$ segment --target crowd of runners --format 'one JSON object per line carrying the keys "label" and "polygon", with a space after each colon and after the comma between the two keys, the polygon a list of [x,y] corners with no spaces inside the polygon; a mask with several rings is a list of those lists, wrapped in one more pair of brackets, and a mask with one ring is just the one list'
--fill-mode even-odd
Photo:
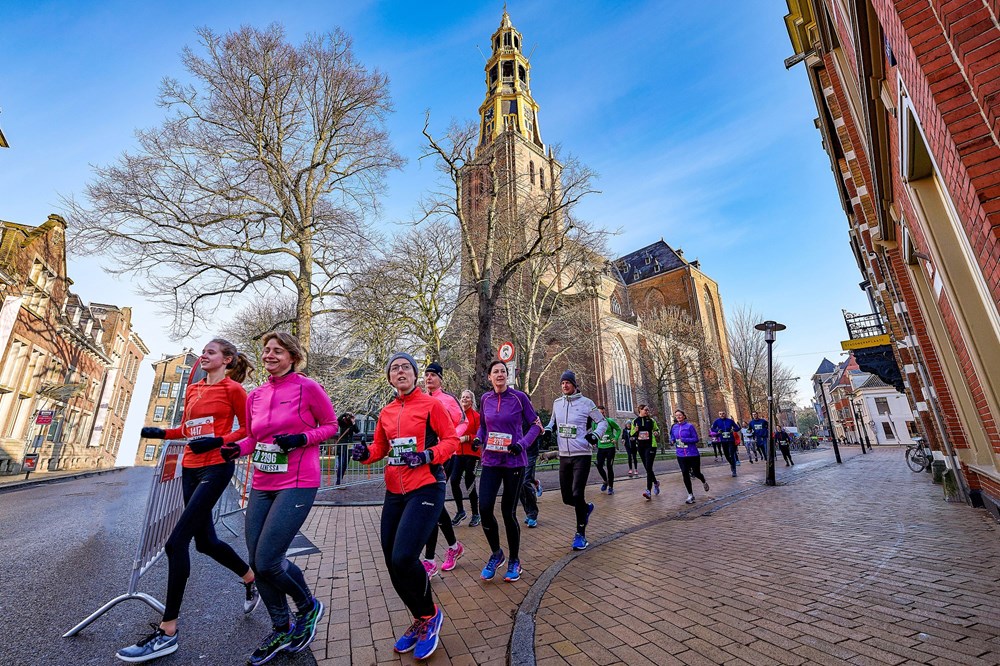
{"label": "crowd of runners", "polygon": [[[645,474],[644,498],[650,501],[662,491],[654,470],[657,453],[667,447],[675,453],[689,504],[696,502],[691,479],[698,479],[707,493],[710,485],[701,471],[700,436],[682,409],[673,412],[671,425],[663,430],[643,403],[633,419],[620,424],[580,391],[576,374],[569,369],[560,377],[560,391],[543,424],[529,396],[510,385],[507,365],[498,359],[488,366],[489,391],[478,397],[467,389],[457,397],[445,390],[443,366],[433,361],[421,371],[416,360],[404,351],[392,354],[385,366],[386,379],[396,395],[380,412],[371,442],[352,443],[358,429],[351,414],[338,417],[323,386],[299,372],[306,358],[298,339],[285,332],[264,335],[261,363],[268,377],[248,394],[241,386],[255,370],[231,342],[216,338],[206,345],[199,361],[206,376],[186,389],[182,427],[173,429],[143,428],[142,437],[187,440],[182,473],[185,508],[167,543],[168,575],[166,610],[151,634],[116,653],[123,662],[143,662],[172,653],[178,649],[178,620],[185,584],[190,573],[190,542],[238,576],[246,594],[243,612],[249,615],[263,600],[273,628],[247,660],[253,666],[266,663],[278,654],[305,651],[326,608],[312,593],[299,568],[285,557],[289,546],[308,515],[320,484],[320,442],[338,441],[337,479],[343,478],[348,456],[364,466],[384,460],[385,497],[381,514],[380,537],[389,580],[414,619],[395,642],[394,650],[427,660],[436,650],[445,614],[432,591],[432,577],[455,568],[466,551],[454,529],[463,524],[481,528],[491,553],[479,573],[483,581],[517,582],[523,574],[518,506],[523,506],[525,526],[536,528],[542,485],[534,476],[541,446],[557,455],[561,501],[574,509],[575,522],[569,547],[578,551],[588,548],[587,529],[596,505],[585,496],[595,455],[602,493],[615,495],[615,459],[621,443],[626,452],[627,477],[638,477],[640,461]],[[249,455],[254,471],[245,518],[247,562],[214,534],[212,510],[234,474],[234,460]],[[716,459],[723,457],[736,477],[741,442],[751,463],[766,458],[769,424],[757,414],[742,427],[721,410],[709,433]],[[774,436],[789,466],[788,441],[779,431]],[[439,531],[447,545],[441,565],[436,558]],[[456,512],[450,513],[444,501],[450,484]]]}

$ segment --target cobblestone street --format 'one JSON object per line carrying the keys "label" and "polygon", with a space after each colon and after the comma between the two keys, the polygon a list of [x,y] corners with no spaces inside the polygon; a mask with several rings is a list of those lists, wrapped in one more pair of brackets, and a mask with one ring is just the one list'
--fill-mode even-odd
{"label": "cobblestone street", "polygon": [[[1000,555],[996,526],[987,513],[943,501],[940,487],[905,467],[901,449],[886,448],[864,456],[848,447],[840,467],[829,450],[797,455],[795,467],[778,466],[778,487],[763,486],[764,465],[742,465],[739,478],[731,478],[725,466],[707,466],[711,493],[696,492],[697,504],[689,507],[674,462],[657,462],[663,492],[651,501],[641,498],[641,483],[625,481],[611,498],[591,486],[588,496],[597,505],[588,532],[592,547],[579,554],[568,549],[573,533],[571,513],[553,487],[542,496],[539,529],[522,531],[522,561],[526,573],[518,583],[483,583],[478,573],[488,554],[481,530],[460,526],[456,532],[468,550],[456,569],[433,579],[434,590],[447,615],[435,663],[503,663],[509,654],[513,663],[744,664],[995,664],[1000,663]],[[312,650],[319,664],[413,663],[412,657],[394,655],[391,642],[411,621],[388,581],[378,541],[378,507],[316,507],[303,531],[324,551],[306,558],[307,576],[331,608]]]}

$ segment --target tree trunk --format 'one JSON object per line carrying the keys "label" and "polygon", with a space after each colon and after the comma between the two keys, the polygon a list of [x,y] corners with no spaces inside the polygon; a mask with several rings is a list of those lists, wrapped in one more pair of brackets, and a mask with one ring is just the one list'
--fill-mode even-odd
{"label": "tree trunk", "polygon": [[[494,357],[492,331],[496,307],[496,303],[486,282],[486,287],[481,289],[478,295],[478,301],[477,338],[475,356],[476,360],[473,381],[474,385],[479,386],[482,392],[490,391],[491,386],[487,377],[487,367]],[[509,383],[513,386],[513,378],[509,378]]]}
{"label": "tree trunk", "polygon": [[310,349],[312,312],[313,308],[312,280],[313,274],[313,250],[310,238],[305,238],[300,244],[299,271],[298,277],[295,282],[297,299],[296,306],[295,333],[307,355],[305,366],[300,370],[305,370],[309,363],[308,353]]}

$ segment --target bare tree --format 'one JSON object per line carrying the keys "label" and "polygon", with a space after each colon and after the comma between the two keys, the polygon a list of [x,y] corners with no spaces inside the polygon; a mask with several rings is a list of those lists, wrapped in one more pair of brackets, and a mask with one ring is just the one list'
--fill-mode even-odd
{"label": "bare tree", "polygon": [[220,36],[206,28],[198,31],[203,54],[185,47],[182,60],[193,84],[164,78],[157,103],[169,112],[160,127],[137,131],[138,149],[99,169],[86,190],[86,204],[66,199],[77,251],[107,253],[115,263],[112,272],[140,277],[142,291],[173,317],[172,334],[182,337],[234,297],[286,287],[295,293],[294,331],[308,350],[312,336],[311,317],[332,310],[331,299],[341,294],[351,248],[368,242],[365,217],[377,208],[387,172],[403,163],[389,143],[384,121],[391,108],[386,75],[368,71],[354,56],[349,37],[339,30],[307,38],[300,46],[287,42],[283,28],[275,24],[262,31],[248,26]]}
{"label": "bare tree", "polygon": [[[441,140],[430,134],[428,118],[423,131],[427,144],[426,157],[432,157],[444,175],[443,187],[425,200],[425,218],[445,218],[458,225],[462,244],[464,279],[468,291],[462,295],[472,299],[475,305],[474,326],[475,338],[473,379],[485,389],[486,368],[493,356],[494,330],[499,320],[498,305],[511,289],[511,282],[528,261],[537,257],[556,257],[581,223],[572,214],[575,205],[585,196],[595,192],[592,186],[594,173],[572,158],[561,164],[553,158],[545,160],[543,168],[547,171],[550,187],[540,193],[529,193],[525,174],[514,173],[498,156],[502,151],[509,151],[513,141],[513,130],[507,130],[493,145],[477,149],[478,128],[472,124],[452,125]],[[516,190],[520,196],[508,196]]]}
{"label": "bare tree", "polygon": [[[765,319],[749,306],[739,306],[728,319],[727,330],[734,372],[738,390],[737,403],[750,414],[755,411],[763,413],[767,411],[767,347],[763,333],[754,329],[755,325]],[[776,411],[783,404],[794,401],[796,393],[794,370],[780,361],[772,359],[773,389],[774,402]]]}

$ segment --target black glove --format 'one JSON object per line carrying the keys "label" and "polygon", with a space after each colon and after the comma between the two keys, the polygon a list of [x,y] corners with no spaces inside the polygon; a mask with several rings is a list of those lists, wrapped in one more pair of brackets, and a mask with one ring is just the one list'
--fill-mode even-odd
{"label": "black glove", "polygon": [[165,439],[166,433],[164,429],[156,427],[143,427],[141,430],[141,438],[160,439]]}
{"label": "black glove", "polygon": [[508,450],[510,454],[517,455],[521,453],[523,449],[520,443],[516,442],[513,442],[509,445]]}
{"label": "black glove", "polygon": [[412,468],[418,467],[425,464],[429,464],[432,459],[432,452],[427,450],[419,452],[413,451],[408,451],[402,454],[400,458],[405,464]]}
{"label": "black glove", "polygon": [[204,453],[220,447],[224,444],[222,437],[208,436],[194,438],[187,443],[192,452],[198,454]]}
{"label": "black glove", "polygon": [[273,438],[272,443],[282,449],[283,452],[287,453],[291,450],[306,445],[307,443],[307,438],[305,434],[295,434],[283,435],[277,435]]}
{"label": "black glove", "polygon": [[477,437],[472,440],[471,445],[471,450],[474,452],[478,451],[481,446],[481,440]]}
{"label": "black glove", "polygon": [[596,434],[591,432],[585,435],[585,440],[593,446],[597,446],[599,439]]}
{"label": "black glove", "polygon": [[361,462],[367,460],[370,454],[367,444],[363,441],[362,441],[355,444],[351,452],[351,457],[354,461]]}
{"label": "black glove", "polygon": [[240,447],[235,443],[229,443],[221,445],[220,454],[225,461],[233,461],[240,457]]}

